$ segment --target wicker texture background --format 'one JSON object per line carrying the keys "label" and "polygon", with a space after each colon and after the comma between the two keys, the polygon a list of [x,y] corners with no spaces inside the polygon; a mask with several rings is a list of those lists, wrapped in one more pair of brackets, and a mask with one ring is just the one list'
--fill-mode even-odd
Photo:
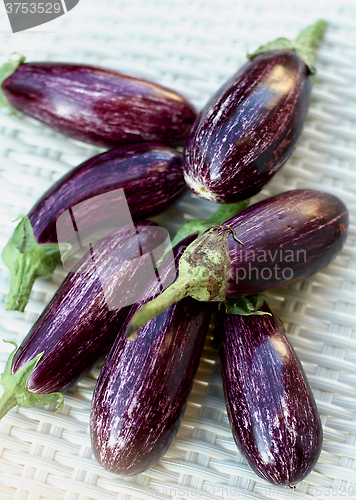
{"label": "wicker texture background", "polygon": [[[102,469],[92,455],[88,425],[92,392],[99,372],[99,367],[81,381],[76,389],[66,395],[64,408],[55,415],[53,407],[29,409],[15,408],[0,422],[0,496],[2,500],[89,500],[199,498],[325,498],[332,496],[356,497],[356,97],[356,7],[353,1],[283,1],[183,0],[173,2],[158,0],[81,0],[78,6],[65,16],[35,30],[12,35],[2,5],[0,29],[0,55],[5,57],[15,50],[25,54],[28,60],[72,61],[96,64],[152,79],[180,91],[200,109],[212,94],[245,60],[245,53],[278,36],[294,37],[301,28],[322,16],[330,23],[316,59],[317,79],[313,89],[312,102],[303,136],[292,158],[254,201],[294,188],[320,189],[338,195],[349,207],[351,222],[348,240],[342,252],[329,267],[309,280],[269,294],[273,308],[284,321],[291,342],[302,362],[317,400],[324,428],[323,452],[313,472],[293,490],[269,485],[257,477],[242,459],[233,441],[226,413],[217,352],[211,348],[209,337],[179,434],[164,458],[153,468],[133,478],[121,478]],[[4,247],[16,224],[13,220],[21,213],[26,213],[44,191],[70,168],[99,152],[97,148],[68,139],[24,115],[15,116],[1,108],[0,113],[0,250]],[[5,294],[8,288],[8,271],[0,262],[0,338],[20,342],[52,296],[64,276],[64,271],[57,269],[53,276],[36,282],[25,314],[4,311]],[[188,194],[176,207],[157,219],[173,232],[188,218],[207,217],[215,210],[212,203],[199,200]],[[12,346],[0,341],[0,368],[1,372]]]}

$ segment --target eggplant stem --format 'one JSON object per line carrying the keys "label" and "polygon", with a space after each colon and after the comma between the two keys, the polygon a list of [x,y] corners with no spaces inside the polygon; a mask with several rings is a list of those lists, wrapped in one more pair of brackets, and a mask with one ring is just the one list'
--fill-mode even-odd
{"label": "eggplant stem", "polygon": [[62,394],[57,392],[46,394],[38,394],[27,390],[27,388],[30,377],[44,353],[39,354],[16,372],[12,375],[12,363],[17,350],[17,344],[13,342],[8,342],[15,346],[15,348],[7,360],[3,374],[1,376],[1,383],[4,389],[4,393],[0,399],[0,419],[8,413],[11,409],[17,405],[28,408],[36,406],[41,406],[53,403],[59,400],[56,411],[60,410],[64,403],[64,398]]}
{"label": "eggplant stem", "polygon": [[285,50],[287,49],[295,51],[303,61],[310,71],[311,73],[315,73],[315,68],[313,67],[316,48],[323,35],[327,25],[326,21],[320,18],[319,20],[303,29],[294,40],[290,40],[283,38],[278,38],[259,47],[254,53],[246,55],[249,59],[253,59],[257,55],[270,51],[277,50]]}
{"label": "eggplant stem", "polygon": [[228,236],[235,231],[231,227],[218,225],[210,228],[201,235],[188,246],[180,258],[179,263],[179,278],[157,297],[143,305],[133,316],[124,335],[131,340],[136,340],[139,328],[176,302],[188,296],[200,301],[213,302],[219,302],[226,299],[226,289],[231,267],[231,261],[227,242]]}
{"label": "eggplant stem", "polygon": [[327,24],[325,20],[321,19],[303,29],[294,40],[295,44],[306,49],[315,50],[319,41],[321,40],[325,31]]}
{"label": "eggplant stem", "polygon": [[15,52],[10,56],[9,60],[0,66],[0,105],[7,107],[13,111],[17,113],[17,109],[9,102],[4,93],[2,89],[2,85],[4,81],[16,71],[20,65],[25,61],[25,57],[20,54]]}
{"label": "eggplant stem", "polygon": [[23,312],[28,302],[34,281],[39,277],[44,277],[50,275],[58,264],[61,263],[59,245],[54,243],[44,244],[39,244],[36,239],[29,218],[24,216],[14,231],[12,236],[2,252],[2,260],[8,268],[10,272],[10,283],[5,306],[6,310],[15,310]]}
{"label": "eggplant stem", "polygon": [[[130,340],[135,340],[139,330],[142,326],[162,312],[171,305],[192,293],[194,297],[201,301],[204,298],[199,298],[199,291],[204,294],[204,287],[206,287],[206,277],[200,271],[205,267],[201,266],[197,266],[198,274],[194,277],[180,277],[157,297],[144,305],[135,313],[130,322],[125,333],[125,337]],[[189,221],[180,228],[172,242],[173,247],[186,237],[197,232],[200,237],[206,233],[209,235],[212,231],[216,233],[221,229],[225,230],[226,237],[220,237],[226,254],[227,242],[227,237],[229,233],[233,234],[234,239],[242,245],[244,245],[237,237],[234,229],[222,223],[248,206],[250,200],[245,200],[240,202],[220,205],[217,211],[207,220],[200,219]],[[166,254],[163,255],[157,265],[157,267],[161,264]],[[197,239],[187,249],[192,248],[192,245],[196,246]],[[222,296],[220,299],[215,298],[215,300],[223,300]],[[198,292],[197,296],[193,292]]]}
{"label": "eggplant stem", "polygon": [[174,283],[163,291],[159,296],[143,305],[133,316],[125,333],[126,338],[129,340],[134,340],[137,338],[137,334],[140,328],[149,321],[160,314],[170,306],[189,295],[189,290],[192,284],[192,280],[185,278],[178,278]]}

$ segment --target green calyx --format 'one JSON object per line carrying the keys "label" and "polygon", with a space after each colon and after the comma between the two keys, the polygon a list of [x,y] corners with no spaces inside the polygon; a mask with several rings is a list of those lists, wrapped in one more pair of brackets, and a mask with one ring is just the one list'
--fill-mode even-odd
{"label": "green calyx", "polygon": [[23,312],[28,302],[34,281],[38,278],[50,275],[61,260],[59,248],[58,244],[39,244],[36,240],[29,218],[25,215],[15,229],[12,236],[2,252],[2,260],[8,268],[10,272],[10,285],[6,300],[6,310],[15,310]]}
{"label": "green calyx", "polygon": [[176,246],[180,242],[188,236],[192,234],[198,233],[200,235],[213,226],[218,225],[225,221],[247,207],[249,203],[249,200],[245,200],[240,202],[228,204],[224,204],[220,205],[216,212],[207,220],[201,219],[197,219],[189,221],[182,226],[177,232],[175,236],[172,241],[172,247]]}
{"label": "green calyx", "polygon": [[15,107],[10,104],[4,93],[2,89],[2,83],[11,75],[16,71],[20,64],[21,64],[25,61],[25,57],[18,53],[13,53],[7,62],[0,66],[0,105],[7,107],[13,111],[17,111]]}
{"label": "green calyx", "polygon": [[261,293],[253,294],[253,295],[237,297],[224,302],[226,313],[247,316],[259,315],[263,315],[274,316],[279,322],[283,330],[286,331],[283,322],[279,316],[274,312],[272,314],[269,312],[259,310],[265,302],[268,306],[270,310],[271,308],[269,302],[265,294]]}
{"label": "green calyx", "polygon": [[236,239],[233,229],[225,225],[211,227],[188,246],[179,260],[179,278],[159,296],[141,307],[134,315],[130,322],[125,335],[131,340],[137,339],[137,333],[140,327],[159,314],[176,302],[188,296],[200,301],[219,302],[225,300],[227,284],[230,275],[231,261],[227,241],[229,235],[233,233]]}
{"label": "green calyx", "polygon": [[246,55],[250,59],[252,59],[259,54],[269,51],[277,50],[290,49],[296,51],[306,65],[309,69],[311,73],[315,73],[314,62],[316,48],[323,35],[327,25],[326,21],[321,19],[304,28],[294,40],[290,40],[283,38],[278,38],[258,48],[254,53]]}
{"label": "green calyx", "polygon": [[224,315],[228,314],[246,316],[258,316],[265,315],[272,316],[271,313],[259,310],[265,302],[268,303],[267,298],[263,293],[247,296],[243,296],[232,298],[221,303],[219,305],[213,313],[213,322],[214,330],[212,342],[212,348],[219,349],[224,328],[223,321]]}
{"label": "green calyx", "polygon": [[272,314],[268,312],[261,311],[259,310],[264,303],[268,301],[265,295],[261,293],[248,296],[243,296],[230,299],[225,302],[226,312],[229,314],[248,316],[255,315],[267,315],[272,316]]}
{"label": "green calyx", "polygon": [[18,370],[15,374],[12,374],[12,365],[15,354],[17,350],[17,344],[13,342],[8,342],[15,346],[15,348],[8,358],[4,371],[1,376],[1,383],[4,389],[4,393],[0,399],[0,420],[11,409],[17,405],[28,408],[36,406],[42,406],[53,403],[60,400],[55,411],[60,411],[64,403],[64,398],[62,394],[58,392],[47,394],[37,394],[27,390],[27,386],[31,375],[44,353],[39,354],[25,365]]}

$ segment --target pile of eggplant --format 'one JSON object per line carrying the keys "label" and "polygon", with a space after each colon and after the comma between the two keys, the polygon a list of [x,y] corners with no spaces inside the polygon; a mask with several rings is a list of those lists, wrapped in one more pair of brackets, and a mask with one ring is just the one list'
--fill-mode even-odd
{"label": "pile of eggplant", "polygon": [[[63,258],[63,240],[73,247],[73,234],[84,255],[73,260],[67,277],[19,347],[15,346],[1,377],[4,393],[0,400],[0,419],[15,405],[29,407],[57,402],[57,411],[63,406],[63,393],[104,359],[93,397],[90,425],[93,453],[103,468],[122,475],[137,475],[155,464],[165,453],[179,429],[210,325],[215,325],[228,415],[237,448],[258,476],[276,485],[292,485],[304,479],[317,462],[322,447],[322,428],[315,400],[300,362],[289,343],[279,320],[272,312],[263,293],[305,279],[327,266],[339,253],[347,237],[348,211],[343,202],[331,194],[310,190],[293,190],[248,206],[248,199],[258,193],[292,154],[303,129],[311,95],[314,51],[326,27],[321,19],[301,32],[293,42],[280,38],[259,48],[248,61],[211,99],[198,115],[187,100],[169,88],[110,70],[84,65],[56,63],[27,63],[17,54],[0,69],[0,102],[28,114],[72,138],[112,148],[74,168],[51,187],[19,223],[1,255],[10,272],[10,287],[5,308],[24,312],[35,279],[50,275]],[[179,199],[187,186],[198,196],[222,204],[211,219],[189,222],[177,233],[172,252],[160,227],[147,219],[162,212]],[[185,140],[182,154],[175,148]],[[97,230],[101,237],[90,239]]]}

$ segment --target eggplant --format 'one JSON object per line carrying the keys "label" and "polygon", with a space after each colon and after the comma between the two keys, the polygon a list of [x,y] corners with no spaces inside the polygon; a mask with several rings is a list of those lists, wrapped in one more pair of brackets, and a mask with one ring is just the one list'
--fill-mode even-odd
{"label": "eggplant", "polygon": [[231,262],[231,272],[227,284],[226,298],[244,295],[248,295],[282,287],[304,279],[315,274],[327,266],[337,256],[346,241],[349,219],[347,207],[338,197],[328,193],[312,190],[293,190],[265,200],[248,208],[224,223],[235,231],[244,246],[237,243],[230,235],[228,245]]}
{"label": "eggplant", "polygon": [[[91,442],[94,454],[99,463],[107,470],[125,476],[131,476],[143,472],[154,465],[166,452],[177,432],[186,407],[188,398],[199,363],[210,321],[212,309],[210,304],[196,301],[188,297],[174,305],[142,327],[135,342],[128,341],[124,336],[125,326],[119,333],[100,373],[94,392],[90,421]],[[181,251],[188,240],[184,240],[175,248]],[[176,259],[181,255],[176,253]]]}
{"label": "eggplant", "polygon": [[22,342],[20,347],[10,356],[1,379],[5,392],[0,401],[0,418],[15,405],[30,406],[43,405],[63,397],[57,391],[65,391],[92,369],[108,352],[129,313],[146,299],[155,296],[175,278],[174,264],[171,259],[171,274],[166,272],[164,279],[158,282],[152,267],[151,255],[165,243],[166,231],[150,222],[138,222],[135,226],[121,229],[104,238],[91,249],[67,276],[48,305]]}
{"label": "eggplant", "polygon": [[108,69],[82,64],[74,64],[47,62],[24,63],[24,57],[15,56],[0,69],[1,91],[0,102],[19,110],[45,123],[55,130],[73,138],[99,146],[110,147],[150,141],[174,145],[182,141],[190,130],[196,116],[195,108],[184,97],[172,90],[150,81]]}
{"label": "eggplant", "polygon": [[[186,187],[182,172],[181,156],[175,149],[154,143],[146,143],[115,148],[91,158],[70,171],[55,183],[36,203],[26,217],[22,219],[2,254],[3,261],[10,270],[10,290],[7,296],[6,309],[23,311],[28,301],[35,278],[49,275],[60,262],[60,253],[57,243],[57,234],[60,221],[61,243],[76,241],[77,233],[73,227],[73,210],[82,236],[89,233],[95,240],[95,234],[110,226],[106,234],[120,226],[125,226],[131,219],[138,220],[161,213],[177,200]],[[93,239],[89,239],[89,243],[93,243]]]}
{"label": "eggplant", "polygon": [[280,323],[272,314],[268,305],[264,304],[258,311],[268,314],[247,316],[225,313],[221,319],[220,340],[219,350],[224,391],[228,415],[234,439],[239,450],[250,466],[260,477],[276,485],[293,485],[301,481],[311,472],[321,452],[323,432],[318,409],[306,376],[299,360],[287,339]]}
{"label": "eggplant", "polygon": [[325,267],[336,257],[346,240],[348,225],[348,211],[344,203],[334,195],[314,190],[294,190],[266,199],[243,210],[223,223],[213,227],[198,237],[186,250],[179,262],[179,278],[158,297],[144,305],[133,317],[127,331],[127,335],[134,338],[139,327],[173,303],[189,295],[194,298],[205,301],[223,301],[229,298],[253,294],[282,287],[304,279],[316,273]]}
{"label": "eggplant", "polygon": [[200,197],[219,203],[231,203],[246,199],[257,194],[290,157],[300,137],[305,121],[309,105],[312,85],[312,69],[313,49],[324,31],[326,23],[321,20],[302,31],[293,43],[283,39],[278,39],[263,46],[250,56],[250,60],[220,88],[198,115],[185,143],[183,163],[185,180],[191,190]]}
{"label": "eggplant", "polygon": [[[132,220],[139,220],[159,214],[165,210],[182,195],[186,187],[182,173],[182,156],[175,149],[154,143],[146,143],[115,148],[95,156],[84,162],[70,171],[61,178],[37,201],[28,214],[36,239],[40,243],[48,243],[57,242],[56,222],[61,214],[72,207],[103,193],[110,192],[123,189]],[[83,218],[85,214],[80,213],[81,223],[85,230],[87,226],[96,222],[95,218],[98,214],[101,218],[97,223],[102,224],[102,218],[107,216],[104,210],[89,213],[88,219]],[[117,198],[121,201],[119,192]],[[111,197],[110,202],[114,201]]]}

